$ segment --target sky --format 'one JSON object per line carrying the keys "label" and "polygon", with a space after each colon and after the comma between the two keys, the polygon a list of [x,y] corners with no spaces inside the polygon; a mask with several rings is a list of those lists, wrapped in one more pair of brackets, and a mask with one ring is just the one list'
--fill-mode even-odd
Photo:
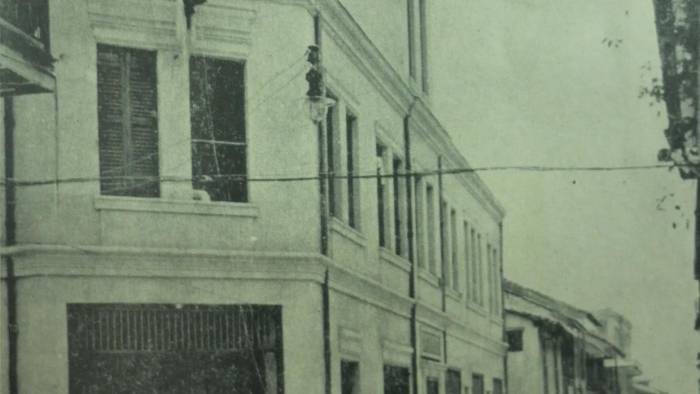
{"label": "sky", "polygon": [[[667,124],[663,106],[638,97],[639,89],[660,73],[651,0],[492,0],[494,22],[475,30],[470,52],[460,56],[479,73],[464,88],[473,93],[465,103],[457,99],[450,105],[465,108],[466,116],[444,119],[454,139],[474,167],[513,165],[571,166],[619,166],[656,164],[656,152],[667,145],[662,133]],[[695,182],[681,180],[676,171],[658,169],[614,172],[535,172],[519,171],[481,172],[481,176],[507,210],[505,223],[504,268],[507,278],[591,311],[610,307],[626,316],[633,325],[631,358],[639,361],[652,384],[673,394],[696,393],[698,377],[694,359],[700,348],[700,333],[693,332],[694,306],[698,285],[693,279],[693,221]],[[620,40],[618,45],[607,46],[603,39]]]}

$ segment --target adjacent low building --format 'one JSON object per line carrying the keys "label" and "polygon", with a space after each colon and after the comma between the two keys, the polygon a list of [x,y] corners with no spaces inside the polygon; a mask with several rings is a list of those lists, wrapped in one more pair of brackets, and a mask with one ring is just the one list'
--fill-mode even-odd
{"label": "adjacent low building", "polygon": [[510,394],[620,394],[655,393],[646,381],[640,381],[641,369],[636,362],[628,358],[630,342],[631,325],[624,317],[609,309],[594,313],[590,313],[510,281],[504,281],[507,336],[509,346],[507,372]]}

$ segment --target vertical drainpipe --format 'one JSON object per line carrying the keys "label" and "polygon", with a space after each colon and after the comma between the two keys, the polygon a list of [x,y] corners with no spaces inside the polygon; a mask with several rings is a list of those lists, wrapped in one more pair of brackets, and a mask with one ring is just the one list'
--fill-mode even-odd
{"label": "vertical drainpipe", "polygon": [[[502,341],[506,344],[507,338],[506,315],[505,300],[504,281],[504,266],[503,268],[504,256],[503,223],[502,221],[498,223],[499,231],[499,252],[500,266],[499,268],[501,285],[500,288],[501,313],[502,317]],[[508,350],[506,349],[503,359],[503,372],[504,390],[506,394],[509,392],[508,371]]]}
{"label": "vertical drainpipe", "polygon": [[[5,238],[5,246],[13,246],[16,242],[16,225],[15,208],[16,194],[14,180],[14,135],[15,125],[13,97],[7,95],[4,99],[4,128],[5,148],[4,152],[5,160]],[[8,376],[9,394],[18,394],[18,373],[17,369],[18,355],[17,298],[14,259],[9,254],[5,258],[6,266],[6,274],[8,337]]]}
{"label": "vertical drainpipe", "polygon": [[[326,141],[325,118],[317,124],[319,160],[319,197],[320,219],[320,253],[325,256],[330,256],[328,223],[329,212],[327,167],[326,148],[327,144]],[[326,267],[322,289],[322,317],[324,364],[324,390],[325,394],[331,394],[332,389],[331,374],[331,354],[330,331],[330,301],[329,278],[329,269]],[[324,95],[325,97],[325,73],[323,69],[323,60],[321,25],[321,19],[320,15],[317,11],[313,17],[314,43],[319,49],[319,69],[323,78]]]}
{"label": "vertical drainpipe", "polygon": [[415,98],[408,110],[404,120],[404,149],[406,178],[405,176],[407,203],[407,223],[408,255],[410,264],[409,293],[409,297],[412,301],[410,316],[410,332],[411,346],[413,350],[412,359],[412,393],[418,393],[418,355],[417,342],[416,279],[417,273],[416,260],[414,252],[414,242],[413,215],[414,211],[413,198],[413,187],[415,180],[412,174],[411,154],[410,121],[412,111],[416,102]]}

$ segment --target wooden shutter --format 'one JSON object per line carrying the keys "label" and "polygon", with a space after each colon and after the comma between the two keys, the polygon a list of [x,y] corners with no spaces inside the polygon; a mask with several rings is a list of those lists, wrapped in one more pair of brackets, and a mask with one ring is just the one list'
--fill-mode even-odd
{"label": "wooden shutter", "polygon": [[155,197],[159,196],[158,167],[157,104],[157,95],[155,53],[150,51],[129,49],[98,44],[97,62],[99,143],[101,187],[102,194],[148,197]]}

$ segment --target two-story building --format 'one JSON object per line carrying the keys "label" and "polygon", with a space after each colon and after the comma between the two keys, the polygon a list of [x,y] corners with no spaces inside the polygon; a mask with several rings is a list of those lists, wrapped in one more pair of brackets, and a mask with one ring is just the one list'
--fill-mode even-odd
{"label": "two-story building", "polygon": [[[3,124],[2,201],[2,323],[0,393],[90,393],[113,392],[203,393],[226,392],[265,393],[503,393],[505,388],[505,352],[501,281],[503,209],[457,149],[431,107],[430,66],[428,26],[438,24],[427,1],[309,0],[1,0],[0,79]],[[325,96],[322,108],[307,96],[308,46],[320,48]]]}

